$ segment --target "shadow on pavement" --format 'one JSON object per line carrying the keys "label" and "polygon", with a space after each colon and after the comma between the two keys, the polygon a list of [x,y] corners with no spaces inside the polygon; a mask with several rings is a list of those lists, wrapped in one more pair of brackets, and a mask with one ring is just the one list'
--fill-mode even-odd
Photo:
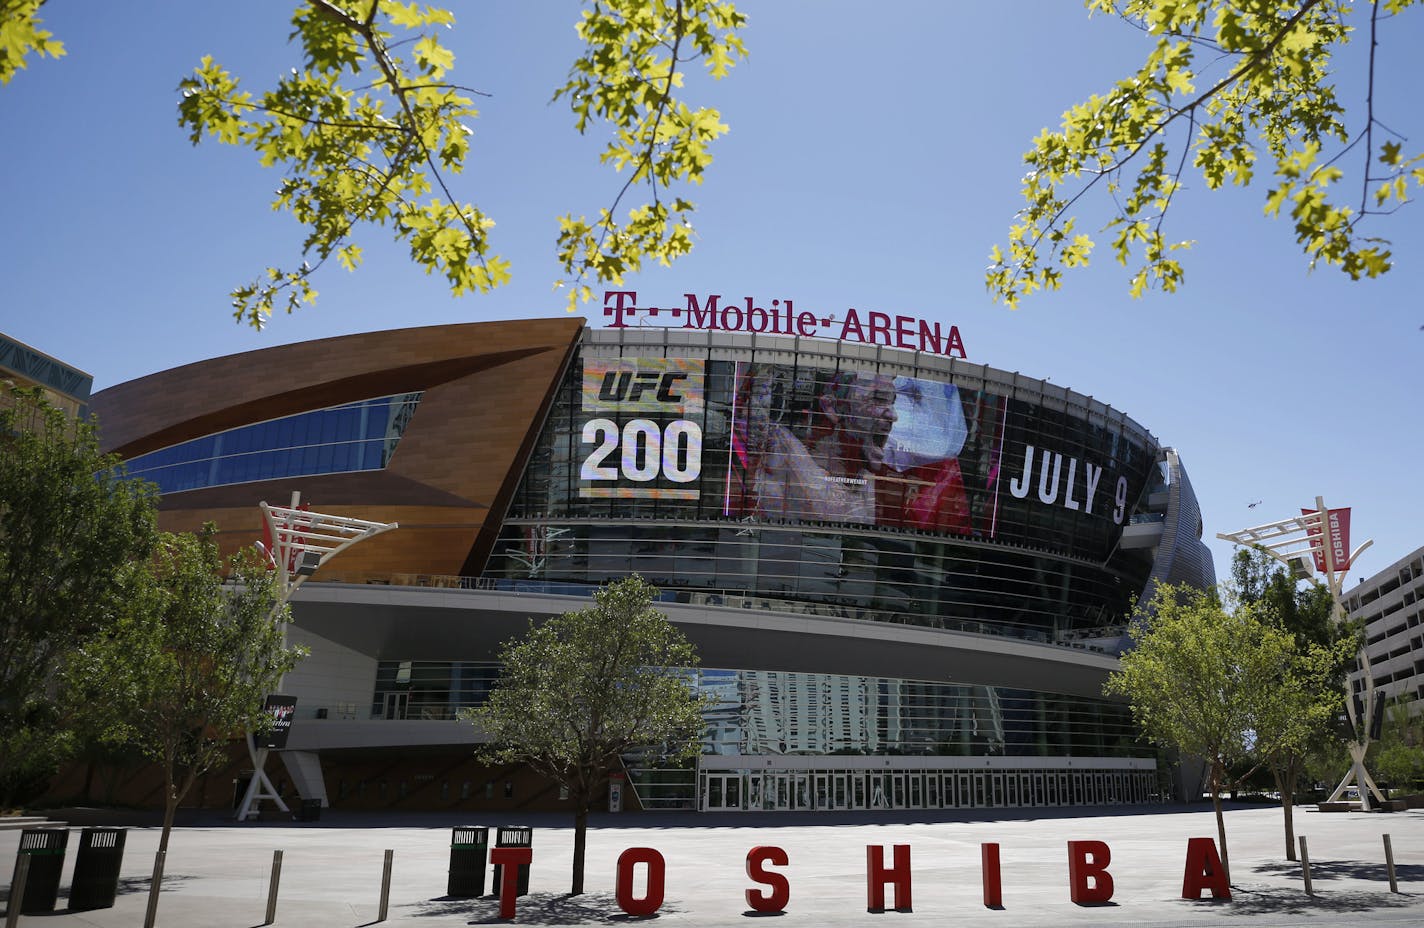
{"label": "shadow on pavement", "polygon": [[[138,893],[148,894],[152,880],[151,877],[131,877],[120,879],[117,884],[117,895],[124,895]],[[161,891],[168,891],[181,885],[197,879],[194,875],[174,874],[164,872],[161,883]]]}
{"label": "shadow on pavement", "polygon": [[[521,924],[567,925],[572,924],[601,924],[610,925],[647,919],[635,919],[623,913],[612,892],[592,892],[577,896],[555,893],[532,893],[518,898],[516,921]],[[405,917],[465,917],[470,924],[509,924],[508,920],[499,918],[499,901],[494,895],[473,899],[438,898],[402,907]],[[665,900],[657,915],[677,915],[684,911],[675,901]]]}
{"label": "shadow on pavement", "polygon": [[1329,891],[1308,896],[1302,888],[1267,888],[1255,889],[1232,886],[1233,898],[1230,903],[1215,903],[1205,900],[1198,903],[1182,902],[1189,907],[1222,905],[1221,912],[1232,916],[1269,915],[1303,915],[1356,914],[1408,907],[1416,901],[1409,896],[1382,891]]}
{"label": "shadow on pavement", "polygon": [[[1385,862],[1311,860],[1311,874],[1313,882],[1341,879],[1356,879],[1388,885],[1388,872]],[[1301,868],[1299,862],[1273,861],[1260,864],[1253,868],[1255,872],[1300,877]],[[1395,864],[1396,880],[1413,882],[1424,880],[1424,864]]]}

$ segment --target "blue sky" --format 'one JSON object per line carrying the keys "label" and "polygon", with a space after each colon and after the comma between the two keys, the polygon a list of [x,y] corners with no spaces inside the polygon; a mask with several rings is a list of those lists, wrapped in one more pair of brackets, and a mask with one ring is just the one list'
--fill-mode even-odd
{"label": "blue sky", "polygon": [[[722,81],[691,80],[689,97],[717,105],[730,127],[696,199],[699,240],[691,257],[628,281],[642,301],[670,303],[691,292],[792,300],[800,307],[910,314],[959,325],[970,360],[1049,379],[1118,407],[1180,452],[1205,510],[1207,536],[1291,516],[1322,494],[1329,505],[1354,507],[1354,539],[1374,538],[1349,582],[1383,569],[1424,541],[1420,357],[1424,347],[1424,203],[1410,206],[1375,227],[1393,241],[1397,267],[1383,280],[1354,283],[1330,269],[1308,272],[1288,223],[1261,217],[1266,185],[1213,195],[1192,177],[1167,234],[1195,241],[1181,292],[1130,299],[1126,273],[1103,254],[1059,293],[1031,298],[1016,312],[991,304],[981,283],[990,246],[1002,242],[1017,205],[1022,151],[1069,106],[1126,74],[1145,52],[1142,36],[1129,27],[1061,0],[976,3],[747,0],[749,58]],[[514,283],[491,294],[454,299],[376,231],[360,234],[367,264],[353,276],[332,266],[316,280],[321,302],[256,333],[232,322],[225,294],[270,264],[293,264],[302,232],[267,206],[279,178],[243,150],[206,144],[194,149],[176,122],[177,83],[208,53],[258,91],[300,60],[286,41],[291,3],[50,0],[43,16],[69,50],[66,59],[35,61],[1,92],[0,330],[94,374],[96,390],[172,366],[275,344],[384,328],[563,314],[563,297],[553,292],[556,215],[594,213],[611,202],[622,180],[596,161],[601,139],[576,135],[566,107],[548,102],[577,53],[576,3],[456,0],[457,27],[443,36],[458,56],[453,79],[484,91],[470,164],[453,189],[495,217],[495,250],[514,264]],[[1424,141],[1424,113],[1416,94],[1424,8],[1382,27],[1375,113],[1399,133]],[[1357,112],[1365,92],[1356,59],[1340,61],[1342,100]],[[1220,574],[1230,547],[1212,540]]]}

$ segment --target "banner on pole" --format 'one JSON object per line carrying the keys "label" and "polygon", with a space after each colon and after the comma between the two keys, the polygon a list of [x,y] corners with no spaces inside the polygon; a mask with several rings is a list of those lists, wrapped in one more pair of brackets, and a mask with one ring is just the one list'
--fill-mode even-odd
{"label": "banner on pole", "polygon": [[262,711],[272,718],[272,725],[263,737],[264,739],[263,747],[280,750],[285,748],[293,720],[296,701],[296,697],[274,694],[267,696]]}
{"label": "banner on pole", "polygon": [[[1309,532],[1310,545],[1316,571],[1320,573],[1327,572],[1325,547],[1328,543],[1330,550],[1330,560],[1336,572],[1344,572],[1349,568],[1350,546],[1350,518],[1351,508],[1326,509],[1326,525],[1324,534],[1319,528],[1312,528]],[[1318,510],[1301,509],[1302,515],[1314,515]]]}

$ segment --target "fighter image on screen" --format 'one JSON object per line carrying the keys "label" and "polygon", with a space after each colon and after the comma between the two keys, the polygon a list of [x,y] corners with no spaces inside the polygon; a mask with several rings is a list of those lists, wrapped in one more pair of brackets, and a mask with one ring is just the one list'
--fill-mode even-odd
{"label": "fighter image on screen", "polygon": [[[963,395],[953,383],[864,371],[814,372],[771,364],[749,364],[739,370],[724,514],[776,519],[865,524],[968,535],[982,533],[991,522],[978,523],[969,486],[972,473],[982,509],[995,477],[999,437],[997,428],[985,429],[985,418],[998,419],[998,404],[982,394]],[[968,471],[960,470],[967,454]]]}
{"label": "fighter image on screen", "polygon": [[766,518],[875,524],[876,518],[875,474],[883,466],[886,442],[895,422],[895,391],[893,377],[864,372],[842,372],[831,377],[816,402],[817,430],[809,443],[803,443],[788,428],[769,419],[768,385],[752,377],[744,427],[749,447],[761,446],[748,460],[754,514]]}
{"label": "fighter image on screen", "polygon": [[881,480],[879,524],[959,534],[973,534],[974,524],[959,460],[970,432],[958,390],[955,385],[899,376],[895,380],[897,421],[885,451],[886,477]]}

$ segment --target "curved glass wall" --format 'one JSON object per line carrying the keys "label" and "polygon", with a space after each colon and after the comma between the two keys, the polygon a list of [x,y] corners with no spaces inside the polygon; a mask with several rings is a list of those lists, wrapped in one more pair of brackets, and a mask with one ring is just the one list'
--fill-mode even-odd
{"label": "curved glass wall", "polygon": [[[720,756],[793,756],[1154,757],[1153,749],[1139,740],[1127,706],[1106,700],[1003,687],[924,682],[869,676],[701,668],[687,676],[710,701],[703,714],[706,727],[701,753]],[[438,662],[388,660],[379,662],[371,712],[373,719],[449,719],[461,709],[483,704],[498,677],[497,662]]]}
{"label": "curved glass wall", "polygon": [[615,348],[593,337],[563,381],[484,573],[502,582],[601,583],[636,571],[664,589],[762,597],[773,608],[953,627],[982,622],[1006,633],[1045,640],[1120,622],[1151,570],[1147,559],[1118,549],[1122,530],[1145,498],[1160,449],[1133,423],[1019,386],[997,392],[987,375],[958,381],[943,371],[759,348],[668,347],[684,356],[648,356],[652,346]]}
{"label": "curved glass wall", "polygon": [[[644,809],[758,810],[767,811],[1101,804],[1158,800],[1162,795],[1152,749],[1138,739],[1126,706],[1104,700],[1001,687],[932,683],[868,676],[738,670],[701,669],[687,672],[687,682],[708,697],[700,762],[696,766],[662,764],[654,750],[625,756],[631,783]],[[378,667],[371,717],[395,720],[456,718],[459,710],[483,704],[499,674],[493,662],[381,661]]]}
{"label": "curved glass wall", "polygon": [[155,482],[162,493],[167,493],[278,478],[382,469],[388,464],[422,394],[418,392],[386,396],[303,413],[216,433],[131,459],[126,463],[127,475]]}
{"label": "curved glass wall", "polygon": [[593,587],[637,573],[658,587],[667,600],[893,622],[1050,641],[1121,620],[1138,588],[1133,579],[1087,564],[1030,551],[963,545],[921,536],[863,532],[633,521],[622,524],[591,523],[507,522],[484,576],[501,588],[566,593],[572,586]]}
{"label": "curved glass wall", "polygon": [[1153,749],[1140,741],[1127,706],[1103,700],[1002,687],[923,682],[877,677],[765,671],[703,669],[697,673],[700,690],[713,696],[714,704],[704,715],[709,725],[703,753],[721,755],[847,755],[1017,757],[1153,757]]}

